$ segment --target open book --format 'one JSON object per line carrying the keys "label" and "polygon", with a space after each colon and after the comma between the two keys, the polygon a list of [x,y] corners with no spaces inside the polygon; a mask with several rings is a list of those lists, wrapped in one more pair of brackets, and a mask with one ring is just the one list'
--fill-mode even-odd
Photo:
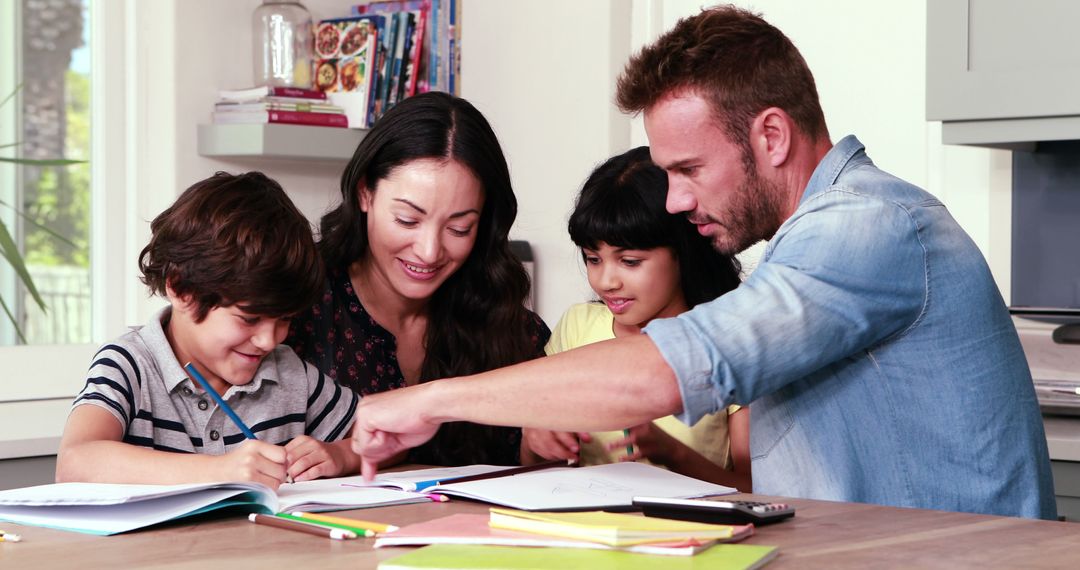
{"label": "open book", "polygon": [[168,485],[140,485],[81,483],[63,483],[0,491],[0,521],[104,535],[120,533],[159,523],[228,507],[238,507],[250,512],[268,513],[306,511],[332,511],[421,502],[431,500],[422,494],[379,488],[342,485],[347,481],[362,481],[359,477],[314,480],[282,485],[277,492],[261,484],[250,482]]}
{"label": "open book", "polygon": [[633,497],[646,495],[673,498],[689,498],[736,493],[735,489],[695,479],[643,463],[624,462],[586,467],[556,467],[512,475],[455,483],[453,478],[488,473],[495,474],[507,468],[487,465],[417,470],[380,475],[371,483],[346,481],[345,485],[379,486],[464,497],[522,510],[561,511],[631,508]]}

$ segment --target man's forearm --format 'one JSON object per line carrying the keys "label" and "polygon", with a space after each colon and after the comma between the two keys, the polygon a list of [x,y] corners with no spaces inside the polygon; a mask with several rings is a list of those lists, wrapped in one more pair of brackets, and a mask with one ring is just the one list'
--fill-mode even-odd
{"label": "man's forearm", "polygon": [[647,335],[636,335],[598,343],[520,364],[476,375],[431,383],[430,419],[438,421],[467,421],[486,424],[542,428],[569,431],[589,431],[619,429],[682,411],[682,403],[675,375]]}

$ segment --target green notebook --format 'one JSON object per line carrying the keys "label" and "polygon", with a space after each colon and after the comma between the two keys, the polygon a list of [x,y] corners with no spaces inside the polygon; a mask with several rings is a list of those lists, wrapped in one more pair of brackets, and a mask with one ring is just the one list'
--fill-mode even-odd
{"label": "green notebook", "polygon": [[565,548],[541,548],[438,544],[425,547],[380,563],[379,570],[565,570],[573,568],[587,568],[591,570],[624,570],[665,568],[663,570],[739,570],[760,568],[777,555],[778,547],[740,544],[719,544],[695,556],[683,557],[637,554],[617,551]]}

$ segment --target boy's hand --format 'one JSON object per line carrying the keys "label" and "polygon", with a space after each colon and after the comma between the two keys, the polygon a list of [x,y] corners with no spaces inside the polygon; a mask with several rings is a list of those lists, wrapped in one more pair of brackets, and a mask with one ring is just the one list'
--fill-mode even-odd
{"label": "boy's hand", "polygon": [[523,444],[534,454],[548,460],[556,459],[579,460],[580,442],[592,442],[592,436],[586,432],[577,433],[552,431],[539,429],[525,428],[523,432]]}
{"label": "boy's hand", "polygon": [[608,443],[606,447],[610,451],[617,451],[630,445],[634,448],[633,452],[620,459],[623,461],[635,461],[642,458],[646,458],[653,463],[666,466],[671,464],[675,455],[683,445],[683,444],[651,422],[629,428],[629,435],[623,437]]}
{"label": "boy's hand", "polygon": [[334,477],[342,474],[347,464],[344,454],[349,453],[348,449],[323,442],[307,436],[299,436],[290,441],[284,448],[287,453],[288,473],[296,482],[316,479],[322,477]]}
{"label": "boy's hand", "polygon": [[221,480],[228,481],[251,481],[263,484],[276,490],[286,478],[286,452],[285,448],[256,440],[247,440],[234,450],[220,457]]}

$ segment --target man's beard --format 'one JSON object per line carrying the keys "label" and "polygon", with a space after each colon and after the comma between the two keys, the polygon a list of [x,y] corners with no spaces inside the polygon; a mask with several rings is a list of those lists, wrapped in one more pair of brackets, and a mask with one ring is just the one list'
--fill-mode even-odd
{"label": "man's beard", "polygon": [[749,168],[745,179],[728,204],[722,221],[707,215],[707,220],[718,224],[720,230],[712,236],[712,245],[719,253],[730,256],[740,253],[761,240],[771,239],[783,221],[781,191],[779,185],[760,177],[754,168]]}

